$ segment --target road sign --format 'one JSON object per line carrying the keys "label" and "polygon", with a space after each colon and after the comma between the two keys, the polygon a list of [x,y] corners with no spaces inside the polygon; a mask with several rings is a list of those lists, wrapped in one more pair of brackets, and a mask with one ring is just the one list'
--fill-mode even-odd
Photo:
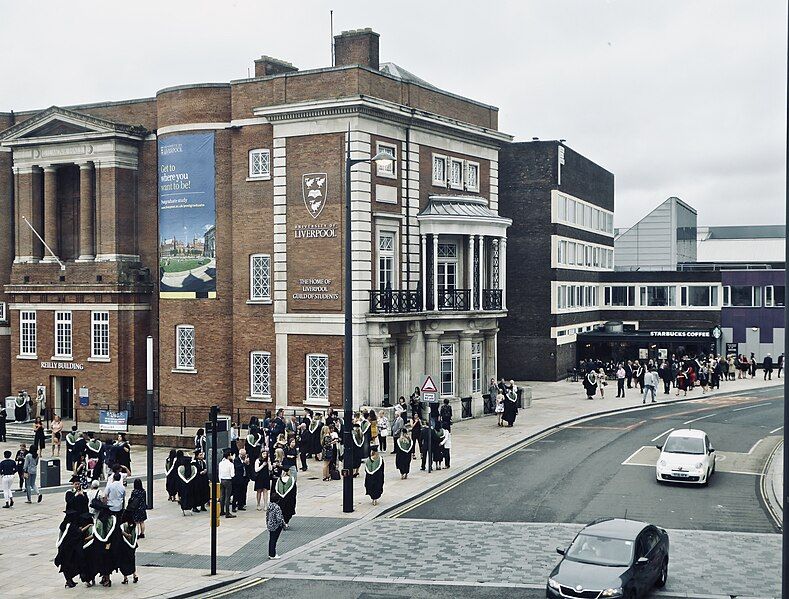
{"label": "road sign", "polygon": [[436,393],[432,393],[428,392],[427,393],[423,393],[422,396],[423,401],[430,403],[436,403],[438,402]]}
{"label": "road sign", "polygon": [[421,390],[423,394],[428,393],[436,393],[439,391],[435,385],[431,376],[427,375],[422,385]]}

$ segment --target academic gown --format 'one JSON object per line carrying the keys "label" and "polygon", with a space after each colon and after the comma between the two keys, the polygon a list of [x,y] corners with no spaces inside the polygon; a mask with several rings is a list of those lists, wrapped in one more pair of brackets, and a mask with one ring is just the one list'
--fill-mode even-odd
{"label": "academic gown", "polygon": [[86,449],[88,460],[95,459],[96,463],[92,471],[92,478],[98,480],[103,468],[102,449],[102,445],[100,441],[93,439],[86,444]]}
{"label": "academic gown", "polygon": [[363,436],[362,455],[362,459],[366,459],[370,456],[371,436],[371,426],[369,422],[364,419],[360,424],[360,428],[362,432]]}
{"label": "academic gown", "polygon": [[300,446],[308,457],[312,454],[313,447],[312,446],[312,435],[310,431],[312,420],[309,416],[305,416],[302,421],[302,424],[305,424],[305,432],[299,436],[298,434]]}
{"label": "academic gown", "polygon": [[15,410],[14,412],[15,416],[15,420],[17,423],[24,422],[28,420],[27,415],[27,401],[23,400],[20,406],[19,398],[16,398],[15,403]]}
{"label": "academic gown", "polygon": [[279,503],[286,524],[289,522],[295,513],[296,507],[296,501],[297,493],[296,482],[293,477],[288,476],[286,482],[280,477],[274,484],[272,490],[272,496],[277,495],[280,499]]}
{"label": "academic gown", "polygon": [[371,499],[376,500],[380,498],[383,492],[384,480],[384,462],[380,455],[376,459],[368,458],[365,462],[365,487],[366,493]]}
{"label": "academic gown", "polygon": [[166,460],[166,489],[169,497],[173,497],[177,495],[178,491],[178,476],[177,472],[178,462],[177,458],[168,458]]}
{"label": "academic gown", "polygon": [[444,433],[443,429],[439,430],[434,429],[433,432],[432,444],[431,448],[432,454],[432,459],[434,464],[439,464],[443,463],[443,451],[444,449],[440,442],[443,441],[445,432]]}
{"label": "academic gown", "polygon": [[323,424],[320,420],[316,418],[310,424],[308,429],[310,433],[311,442],[310,443],[310,453],[318,457],[319,457],[322,451],[320,436]]}
{"label": "academic gown", "polygon": [[73,471],[73,463],[75,459],[74,449],[77,438],[71,431],[65,436],[66,450],[66,467],[68,471]]}
{"label": "academic gown", "polygon": [[79,565],[79,575],[82,582],[86,583],[95,581],[95,577],[99,574],[99,563],[101,547],[99,542],[95,539],[93,523],[92,523],[85,529],[81,529],[81,537],[82,559]]}
{"label": "academic gown", "polygon": [[363,452],[364,454],[364,435],[362,434],[360,429],[355,427],[352,431],[351,437],[352,439],[352,445],[351,449],[352,453],[353,469],[356,470],[360,467],[364,459]]}
{"label": "academic gown", "polygon": [[70,580],[80,572],[80,566],[83,559],[82,544],[82,533],[78,526],[78,519],[71,516],[67,516],[60,525],[59,530],[57,544],[57,552],[54,562],[66,579]]}
{"label": "academic gown", "polygon": [[583,378],[583,385],[586,391],[588,397],[592,397],[596,394],[597,386],[597,382],[596,375],[593,377],[591,373]]}
{"label": "academic gown", "polygon": [[119,465],[124,466],[130,470],[131,470],[130,457],[130,447],[128,442],[116,442],[115,447],[115,453],[116,461]]}
{"label": "academic gown", "polygon": [[190,510],[198,505],[196,489],[197,469],[193,463],[189,462],[184,462],[177,467],[178,485],[178,490],[180,506],[183,511]]}
{"label": "academic gown", "polygon": [[133,575],[136,570],[136,566],[135,559],[137,546],[137,532],[136,525],[132,523],[125,523],[120,526],[119,539],[117,543],[116,559],[118,568],[123,576],[128,576]]}
{"label": "academic gown", "polygon": [[515,421],[518,409],[517,406],[517,397],[514,392],[510,392],[505,396],[504,407],[503,419],[509,424],[507,425],[512,425]]}
{"label": "academic gown", "polygon": [[395,442],[396,456],[396,466],[401,475],[409,474],[412,459],[411,454],[413,447],[413,443],[410,438],[402,436]]}
{"label": "academic gown", "polygon": [[[200,507],[204,506],[210,502],[210,482],[207,470],[207,465],[205,460],[199,460],[195,459],[192,463],[193,467],[197,469],[197,474],[194,481],[194,500],[195,506]],[[205,470],[204,474],[199,473]]]}
{"label": "academic gown", "polygon": [[66,491],[66,511],[73,511],[78,516],[89,513],[89,504],[87,495],[83,493],[81,494],[77,494],[72,490]]}
{"label": "academic gown", "polygon": [[251,462],[256,461],[260,454],[264,440],[263,434],[248,434],[245,441],[245,448]]}
{"label": "academic gown", "polygon": [[116,559],[119,530],[119,522],[116,516],[105,511],[99,513],[94,522],[94,544],[98,545],[96,549],[96,564],[98,573],[104,576],[108,576],[117,569]]}

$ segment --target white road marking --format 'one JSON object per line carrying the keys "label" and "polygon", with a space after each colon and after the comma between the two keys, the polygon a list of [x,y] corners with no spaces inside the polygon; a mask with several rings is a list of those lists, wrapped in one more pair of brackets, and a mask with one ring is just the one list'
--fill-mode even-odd
{"label": "white road marking", "polygon": [[771,401],[766,403],[758,404],[733,409],[732,411],[740,411],[759,407],[771,405]]}
{"label": "white road marking", "polygon": [[781,426],[771,431],[770,432],[769,434],[773,434],[778,432],[779,431],[785,427]]}
{"label": "white road marking", "polygon": [[656,441],[665,435],[666,435],[674,430],[674,428],[671,428],[652,439],[651,440],[652,442]]}
{"label": "white road marking", "polygon": [[751,448],[748,453],[748,455],[751,455],[756,448],[763,440],[764,439],[759,439]]}
{"label": "white road marking", "polygon": [[714,414],[711,414],[686,421],[683,424],[687,425],[688,424],[707,418],[717,415],[717,413],[712,413]]}
{"label": "white road marking", "polygon": [[637,454],[648,446],[642,446],[635,451],[624,461],[623,461],[621,465],[628,465],[629,461],[634,458],[636,454]]}

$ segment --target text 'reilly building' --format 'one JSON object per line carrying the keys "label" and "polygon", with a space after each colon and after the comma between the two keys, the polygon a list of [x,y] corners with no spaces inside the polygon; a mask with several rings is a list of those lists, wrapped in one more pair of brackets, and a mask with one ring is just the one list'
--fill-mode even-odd
{"label": "text 'reilly building'", "polygon": [[[480,413],[485,379],[497,373],[496,344],[499,321],[505,314],[507,228],[512,221],[498,214],[498,148],[512,138],[497,129],[497,108],[439,90],[393,64],[379,64],[379,35],[366,28],[335,36],[336,66],[306,71],[267,56],[255,61],[255,77],[226,83],[204,83],[162,89],[152,98],[0,114],[0,284],[0,394],[45,385],[53,412],[69,418],[76,403],[82,419],[95,419],[95,409],[136,402],[139,416],[145,397],[145,338],[155,339],[155,377],[162,422],[175,423],[186,406],[189,424],[203,422],[209,404],[240,412],[242,420],[269,407],[340,406],[342,401],[344,301],[353,301],[356,404],[381,405],[386,397],[407,396],[425,373],[433,375],[444,398],[475,398],[465,405]],[[344,264],[344,165],[347,143],[354,159],[368,159],[382,150],[396,157],[391,168],[363,163],[354,167],[351,182],[353,263]],[[353,298],[343,297],[343,278],[348,267],[352,271]],[[87,406],[75,401],[79,388],[88,397]],[[40,243],[32,228],[42,235],[52,254]]]}

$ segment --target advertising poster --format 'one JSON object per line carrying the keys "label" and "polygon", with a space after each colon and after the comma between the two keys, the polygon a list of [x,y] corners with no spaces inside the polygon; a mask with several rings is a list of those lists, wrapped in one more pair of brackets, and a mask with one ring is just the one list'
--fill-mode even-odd
{"label": "advertising poster", "polygon": [[158,139],[158,190],[160,298],[216,298],[216,227],[214,132],[165,135]]}
{"label": "advertising poster", "polygon": [[99,415],[99,430],[102,432],[108,431],[121,432],[128,432],[128,411],[120,411],[100,410]]}

